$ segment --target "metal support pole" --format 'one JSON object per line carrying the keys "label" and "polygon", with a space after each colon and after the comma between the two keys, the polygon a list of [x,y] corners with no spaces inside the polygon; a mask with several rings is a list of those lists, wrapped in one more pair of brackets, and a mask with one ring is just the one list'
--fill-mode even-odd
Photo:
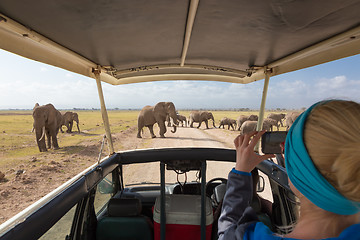
{"label": "metal support pole", "polygon": [[194,22],[198,6],[199,0],[191,0],[188,14],[187,24],[186,29],[185,36],[182,53],[180,66],[184,67],[185,60],[187,53],[189,45],[191,35]]}
{"label": "metal support pole", "polygon": [[165,240],[166,234],[166,221],[165,196],[165,163],[161,162],[160,165],[161,188],[160,203],[160,238],[161,240]]}
{"label": "metal support pole", "polygon": [[101,71],[99,67],[98,69],[94,69],[93,72],[94,73],[97,85],[98,93],[100,101],[101,107],[101,111],[104,125],[105,129],[106,137],[108,141],[110,150],[110,155],[114,153],[114,150],[112,138],[110,128],[108,116],[106,108],[103,94],[100,77],[100,73]]}
{"label": "metal support pole", "polygon": [[206,186],[206,161],[203,161],[201,167],[201,240],[206,240],[206,188],[205,190]]}
{"label": "metal support pole", "polygon": [[[265,107],[267,95],[268,88],[269,84],[270,74],[269,70],[266,67],[265,71],[265,75],[263,91],[261,104],[259,114],[256,130],[260,132],[263,128],[264,115],[265,111]],[[254,149],[257,153],[259,149],[259,144],[257,144]]]}

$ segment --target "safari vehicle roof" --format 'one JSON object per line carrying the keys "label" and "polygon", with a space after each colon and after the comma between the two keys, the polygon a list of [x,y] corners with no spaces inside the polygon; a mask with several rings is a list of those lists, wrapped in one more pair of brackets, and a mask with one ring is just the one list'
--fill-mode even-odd
{"label": "safari vehicle roof", "polygon": [[[133,1],[117,0],[38,0],[34,1],[22,0],[0,0],[0,48],[19,55],[93,78],[97,80],[102,111],[105,110],[100,81],[116,85],[140,82],[166,80],[207,80],[240,83],[248,83],[272,76],[308,67],[360,53],[360,0],[251,0],[202,0],[172,0]],[[19,229],[11,232],[24,234],[34,231],[33,222],[44,232],[65,212],[94,187],[100,177],[94,165],[52,192],[2,225],[0,229],[0,234],[9,231],[15,226]],[[115,168],[120,161],[126,160],[127,153],[111,155],[108,161],[99,161],[104,176]],[[224,155],[217,153],[222,149],[216,149],[212,152],[202,150],[197,154],[207,160],[221,155],[221,161]],[[137,159],[139,154],[149,161],[149,152],[136,151],[136,161],[146,161]],[[103,114],[107,137],[111,139],[107,115]],[[51,211],[36,211],[49,202],[47,210],[57,208],[56,215]],[[225,160],[234,161],[234,149]],[[160,150],[154,150],[157,161]],[[183,158],[195,155],[193,150]],[[174,156],[179,156],[178,152],[173,152]],[[277,171],[284,175],[286,171]],[[48,222],[51,216],[54,222]],[[209,156],[201,152],[206,151]]]}
{"label": "safari vehicle roof", "polygon": [[188,1],[178,0],[174,1],[160,0],[145,1],[99,0],[54,1],[42,0],[31,1],[23,0],[0,0],[0,48],[28,58],[69,70],[90,77],[94,77],[93,69],[101,69],[101,81],[116,85],[139,82],[165,80],[209,80],[242,83],[247,83],[263,79],[266,71],[271,76],[308,67],[360,53],[360,1],[356,0],[276,0],[260,1],[230,0],[226,1],[210,0],[203,1],[195,0]]}

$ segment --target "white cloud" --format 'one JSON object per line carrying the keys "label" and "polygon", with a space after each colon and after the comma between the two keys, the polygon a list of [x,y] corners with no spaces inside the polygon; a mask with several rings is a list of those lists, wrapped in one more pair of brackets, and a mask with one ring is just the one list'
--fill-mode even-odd
{"label": "white cloud", "polygon": [[[185,81],[178,81],[174,82],[153,82],[114,86],[104,83],[102,84],[106,106],[110,108],[141,108],[146,105],[153,105],[160,101],[173,101],[178,108],[240,108],[244,107],[259,108],[262,94],[263,81],[247,84],[237,84],[213,82]],[[66,77],[55,80],[28,81],[28,79],[20,79],[12,81],[0,81],[1,96],[0,94],[0,108],[32,108],[37,101],[41,104],[52,103],[59,108],[99,108],[100,106],[95,80],[88,78],[71,77]],[[359,102],[360,80],[349,80],[344,76],[336,76],[328,79],[324,78],[310,81],[297,80],[293,81],[288,80],[270,81],[266,108],[294,108],[307,107],[317,101],[330,98],[351,98]]]}
{"label": "white cloud", "polygon": [[323,78],[317,80],[314,86],[314,92],[316,92],[321,99],[339,98],[342,99],[349,99],[353,100],[358,101],[360,100],[360,80],[350,80],[345,76],[336,76],[334,77],[329,79]]}
{"label": "white cloud", "polygon": [[290,108],[293,106],[294,108],[307,107],[320,100],[337,98],[340,99],[345,99],[359,101],[360,99],[360,80],[348,80],[346,76],[341,75],[330,78],[325,78],[302,80],[285,80],[270,82],[267,107],[274,108],[277,106],[281,108]]}

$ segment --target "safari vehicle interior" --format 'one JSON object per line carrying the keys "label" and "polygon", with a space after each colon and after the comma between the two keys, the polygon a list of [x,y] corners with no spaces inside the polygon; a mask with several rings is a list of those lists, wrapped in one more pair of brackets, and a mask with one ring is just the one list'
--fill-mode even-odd
{"label": "safari vehicle interior", "polygon": [[[235,162],[235,150],[220,148],[165,148],[115,151],[113,144],[101,83],[116,85],[155,81],[197,80],[230,82],[244,84],[265,79],[257,129],[261,129],[270,77],[354,55],[360,54],[360,2],[355,0],[320,0],[315,2],[310,0],[232,1],[199,0],[179,1],[141,1],[105,0],[49,1],[1,0],[0,5],[0,48],[27,58],[54,66],[95,79],[97,84],[106,137],[110,148],[110,154],[68,181],[0,226],[0,239],[206,239],[217,239],[216,223],[227,178],[220,177],[211,179],[207,177],[207,168],[211,161],[218,164]],[[273,199],[272,216],[258,217],[271,227],[273,231],[280,233],[291,231],[289,227],[296,219],[296,200],[289,187],[285,168],[270,159],[259,164],[258,169],[268,177]],[[127,184],[124,173],[129,165],[157,163],[159,167],[159,183],[149,183]],[[195,179],[190,181],[180,180],[169,183],[165,178],[168,171],[174,172],[179,177],[195,172]]]}

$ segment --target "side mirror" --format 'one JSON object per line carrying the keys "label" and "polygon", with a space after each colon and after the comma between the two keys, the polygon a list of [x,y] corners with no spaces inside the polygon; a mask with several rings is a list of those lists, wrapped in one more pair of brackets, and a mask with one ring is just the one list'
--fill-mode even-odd
{"label": "side mirror", "polygon": [[111,181],[106,178],[104,178],[98,185],[98,191],[102,194],[112,194],[114,191],[114,187]]}
{"label": "side mirror", "polygon": [[265,181],[263,177],[264,176],[259,176],[259,180],[256,187],[256,192],[263,192],[265,187]]}

